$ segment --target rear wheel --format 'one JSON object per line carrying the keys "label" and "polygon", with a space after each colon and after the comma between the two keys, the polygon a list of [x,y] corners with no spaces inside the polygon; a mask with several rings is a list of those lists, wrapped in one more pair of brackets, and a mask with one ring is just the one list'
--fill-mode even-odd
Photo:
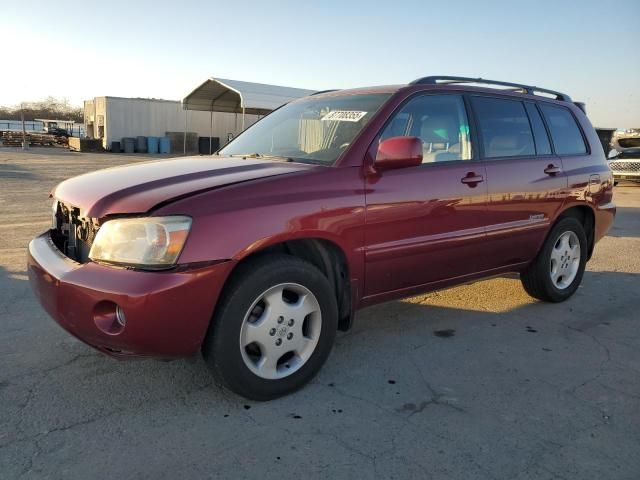
{"label": "rear wheel", "polygon": [[525,272],[521,273],[521,281],[528,294],[537,299],[550,302],[560,302],[569,298],[577,289],[582,279],[587,260],[587,238],[583,226],[576,218],[567,217],[559,220],[549,234],[542,248],[535,259]]}
{"label": "rear wheel", "polygon": [[337,328],[338,315],[335,295],[326,277],[313,265],[296,257],[284,254],[253,259],[237,268],[216,310],[212,325],[203,346],[204,357],[216,376],[226,386],[240,395],[257,400],[267,400],[284,395],[301,387],[317,373],[330,353]]}

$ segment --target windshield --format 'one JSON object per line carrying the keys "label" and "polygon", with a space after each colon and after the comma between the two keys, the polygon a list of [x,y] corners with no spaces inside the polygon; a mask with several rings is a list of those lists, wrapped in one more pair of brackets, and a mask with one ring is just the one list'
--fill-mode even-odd
{"label": "windshield", "polygon": [[248,129],[236,139],[219,152],[220,155],[264,157],[275,156],[288,158],[295,161],[332,165],[340,155],[350,144],[384,102],[389,98],[391,94],[360,94],[353,95],[318,97],[309,97],[289,104],[275,111]]}

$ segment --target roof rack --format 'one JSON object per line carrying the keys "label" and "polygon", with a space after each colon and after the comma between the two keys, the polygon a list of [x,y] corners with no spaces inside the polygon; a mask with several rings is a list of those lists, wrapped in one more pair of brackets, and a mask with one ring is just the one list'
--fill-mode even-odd
{"label": "roof rack", "polygon": [[530,95],[534,95],[538,92],[549,94],[555,96],[556,100],[560,100],[570,102],[572,101],[569,95],[556,91],[528,85],[500,81],[490,80],[479,78],[449,76],[427,76],[412,81],[410,85],[430,84],[428,85],[446,84],[473,83],[492,85],[497,85],[509,87],[516,91],[520,91]]}
{"label": "roof rack", "polygon": [[329,89],[327,90],[323,90],[314,92],[309,95],[310,96],[318,95],[331,92],[337,91],[339,89]]}

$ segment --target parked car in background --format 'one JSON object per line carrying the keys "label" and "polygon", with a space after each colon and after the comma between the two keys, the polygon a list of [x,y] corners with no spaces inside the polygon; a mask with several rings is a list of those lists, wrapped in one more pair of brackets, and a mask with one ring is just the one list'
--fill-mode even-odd
{"label": "parked car in background", "polygon": [[266,400],[288,393],[307,383],[327,360],[337,330],[349,330],[358,308],[510,272],[519,273],[525,290],[537,300],[563,302],[576,292],[595,245],[611,227],[616,209],[612,202],[613,178],[597,135],[583,111],[567,94],[519,84],[453,77],[425,77],[406,85],[323,92],[291,102],[252,125],[215,156],[181,158],[108,169],[65,180],[53,190],[52,227],[29,244],[28,268],[31,284],[43,306],[64,329],[100,351],[118,358],[191,356],[201,351],[213,372],[228,388],[251,399]]}
{"label": "parked car in background", "polygon": [[611,150],[611,144],[613,136],[617,129],[615,128],[610,128],[596,127],[595,129],[601,143],[605,156],[609,154]]}
{"label": "parked car in background", "polygon": [[65,137],[67,138],[71,136],[69,132],[65,129],[57,127],[45,127],[45,132],[52,135]]}
{"label": "parked car in background", "polygon": [[617,132],[613,135],[611,143],[611,151],[609,154],[609,165],[612,170],[616,180],[626,180],[640,182],[640,129],[629,129],[623,132]]}

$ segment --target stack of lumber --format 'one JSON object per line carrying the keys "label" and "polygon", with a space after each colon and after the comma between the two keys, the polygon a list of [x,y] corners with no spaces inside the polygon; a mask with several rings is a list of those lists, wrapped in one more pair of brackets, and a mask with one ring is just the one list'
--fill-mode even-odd
{"label": "stack of lumber", "polygon": [[103,151],[102,139],[94,139],[73,137],[69,137],[68,142],[68,146],[70,151],[86,152],[98,152]]}
{"label": "stack of lumber", "polygon": [[69,141],[68,137],[62,136],[55,136],[55,141],[57,145],[62,145],[60,146],[68,147]]}
{"label": "stack of lumber", "polygon": [[[50,146],[59,145],[68,146],[68,139],[62,136],[57,136],[48,134],[30,133],[26,133],[26,140],[30,146]],[[22,132],[6,131],[2,133],[1,139],[4,146],[14,147],[18,147],[22,146],[23,138]]]}

